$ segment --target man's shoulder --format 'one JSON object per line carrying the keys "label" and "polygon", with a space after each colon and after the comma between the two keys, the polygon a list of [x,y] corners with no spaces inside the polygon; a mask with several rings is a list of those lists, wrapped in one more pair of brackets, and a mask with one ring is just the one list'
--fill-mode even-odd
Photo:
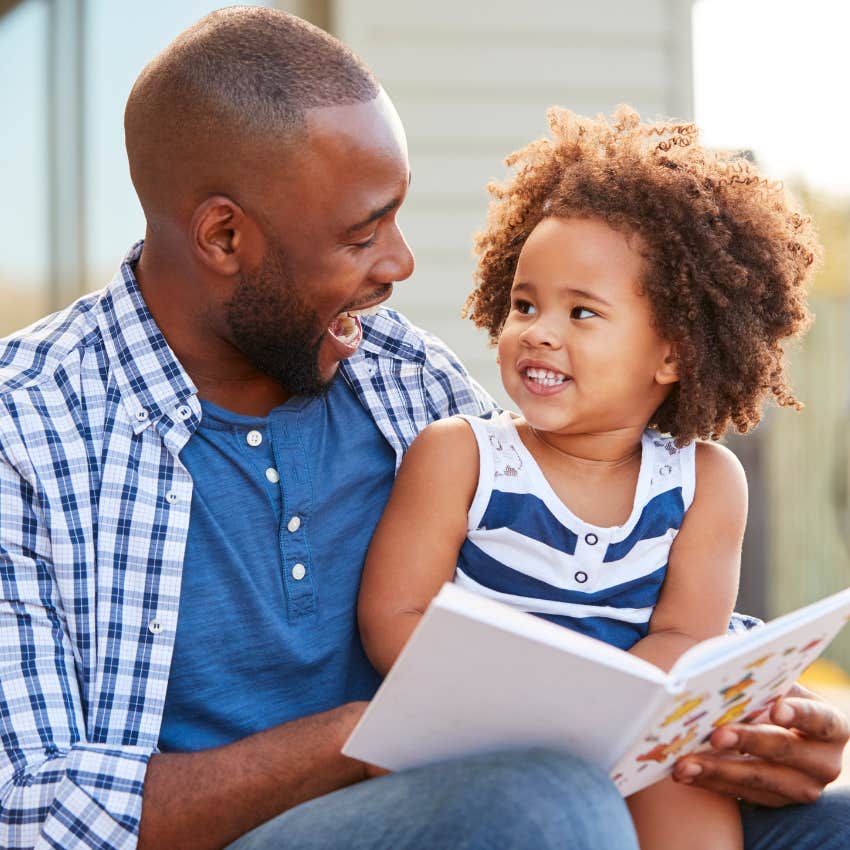
{"label": "man's shoulder", "polygon": [[83,350],[95,344],[100,337],[100,331],[93,312],[101,293],[93,293],[79,299],[64,309],[43,318],[25,328],[15,332],[0,340],[0,399],[18,391],[24,391],[57,380],[60,372],[67,378],[67,370],[73,370],[81,362]]}
{"label": "man's shoulder", "polygon": [[387,308],[382,308],[376,313],[364,318],[364,340],[366,348],[379,356],[400,357],[417,362],[426,367],[447,367],[466,375],[466,371],[459,359],[444,341],[435,335],[414,324],[400,312]]}
{"label": "man's shoulder", "polygon": [[401,370],[400,375],[409,374],[408,380],[416,382],[424,391],[434,418],[460,413],[475,414],[486,412],[496,406],[488,393],[471,376],[455,353],[437,336],[415,325],[406,317],[396,311],[382,308],[378,313],[365,317],[363,349],[367,355],[405,361],[412,369]]}

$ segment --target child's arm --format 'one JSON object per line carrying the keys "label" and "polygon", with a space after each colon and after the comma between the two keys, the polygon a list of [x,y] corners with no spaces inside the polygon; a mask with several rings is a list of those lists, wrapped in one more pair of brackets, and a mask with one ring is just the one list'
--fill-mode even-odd
{"label": "child's arm", "polygon": [[696,448],[696,488],[693,502],[686,514],[680,531],[671,548],[665,581],[650,622],[649,634],[630,650],[666,671],[688,647],[703,640],[726,633],[737,594],[742,540],[746,522],[747,506],[747,484],[741,464],[730,451],[715,443],[697,443]]}
{"label": "child's arm", "polygon": [[466,537],[468,511],[477,487],[479,463],[478,447],[471,427],[462,419],[453,418],[434,422],[419,435],[404,457],[389,500],[369,547],[358,600],[358,621],[363,645],[373,665],[383,674],[387,672],[430,602],[443,584],[453,578],[460,549]]}
{"label": "child's arm", "polygon": [[[696,489],[694,499],[670,552],[667,575],[650,623],[649,635],[635,645],[631,651],[665,670],[689,647],[700,641],[726,632],[737,593],[741,548],[747,513],[747,484],[740,463],[731,452],[716,444],[698,443],[696,447]],[[742,850],[743,840],[738,804],[733,797],[676,785],[669,777],[632,796],[627,801],[638,835],[643,850]]]}

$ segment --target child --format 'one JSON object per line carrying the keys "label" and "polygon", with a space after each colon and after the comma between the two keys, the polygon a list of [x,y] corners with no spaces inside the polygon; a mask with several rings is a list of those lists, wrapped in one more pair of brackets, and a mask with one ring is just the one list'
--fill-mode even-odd
{"label": "child", "polygon": [[[466,306],[497,343],[502,383],[522,414],[503,413],[491,419],[452,418],[430,425],[409,449],[369,551],[359,599],[360,628],[367,653],[379,671],[386,673],[433,596],[447,579],[618,646],[667,669],[686,648],[726,631],[736,595],[747,504],[746,480],[736,457],[715,442],[731,424],[743,433],[758,423],[766,398],[799,409],[785,379],[781,341],[801,333],[808,323],[803,290],[820,252],[809,220],[796,213],[780,184],[764,180],[745,160],[724,158],[701,148],[693,124],[641,124],[635,112],[621,106],[612,124],[553,109],[548,117],[554,139],[534,142],[508,159],[518,170],[511,182],[491,189],[495,197],[486,229],[477,239],[477,285]],[[689,847],[730,850],[743,844],[736,800],[667,780],[628,799],[643,850]]]}

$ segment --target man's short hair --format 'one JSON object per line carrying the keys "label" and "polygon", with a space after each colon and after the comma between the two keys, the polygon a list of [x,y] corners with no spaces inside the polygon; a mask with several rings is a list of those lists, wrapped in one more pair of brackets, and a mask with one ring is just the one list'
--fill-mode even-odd
{"label": "man's short hair", "polygon": [[272,143],[293,143],[304,136],[308,109],[373,101],[380,89],[374,75],[350,49],[321,29],[283,11],[259,7],[231,7],[209,14],[181,34],[143,69],[132,90],[125,111],[125,136],[132,178],[145,211],[172,205],[176,197],[211,191],[228,193],[226,174],[236,170],[243,159],[253,160]]}

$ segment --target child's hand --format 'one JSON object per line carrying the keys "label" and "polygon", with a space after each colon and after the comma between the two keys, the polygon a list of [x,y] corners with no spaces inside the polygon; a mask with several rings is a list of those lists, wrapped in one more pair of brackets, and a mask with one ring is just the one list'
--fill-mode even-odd
{"label": "child's hand", "polygon": [[850,725],[846,716],[826,701],[796,684],[788,696],[774,704],[768,722],[753,724],[730,724],[712,734],[713,750],[692,754],[676,763],[673,776],[676,781],[735,796],[751,803],[772,807],[816,801],[826,785],[836,779],[841,770],[843,750],[850,736]]}

